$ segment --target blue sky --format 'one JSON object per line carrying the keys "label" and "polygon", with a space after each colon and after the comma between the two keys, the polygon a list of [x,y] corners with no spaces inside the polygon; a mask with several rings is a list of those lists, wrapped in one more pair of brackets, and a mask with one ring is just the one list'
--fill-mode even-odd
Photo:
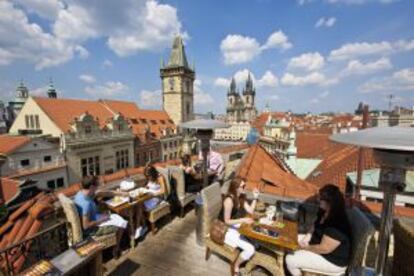
{"label": "blue sky", "polygon": [[7,101],[11,99],[18,81],[23,79],[33,95],[44,95],[51,76],[60,97],[96,99],[107,98],[135,101],[142,108],[161,108],[159,69],[161,58],[167,59],[174,34],[181,33],[185,38],[187,56],[190,62],[195,62],[197,79],[196,84],[195,107],[197,112],[211,111],[221,113],[225,112],[227,87],[231,77],[235,76],[240,90],[249,71],[254,77],[257,94],[257,106],[260,111],[268,103],[272,110],[302,112],[353,111],[360,100],[370,104],[371,108],[385,109],[388,105],[387,95],[395,94],[394,103],[409,107],[414,104],[414,1],[404,0],[272,0],[207,1],[81,0],[16,0],[0,2],[0,100]]}

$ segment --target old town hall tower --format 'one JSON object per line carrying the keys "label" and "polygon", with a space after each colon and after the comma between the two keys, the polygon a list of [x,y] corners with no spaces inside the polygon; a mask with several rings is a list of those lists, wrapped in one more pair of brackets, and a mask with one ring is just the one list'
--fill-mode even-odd
{"label": "old town hall tower", "polygon": [[194,68],[190,68],[186,56],[182,38],[178,35],[174,40],[173,45],[168,62],[166,65],[162,62],[160,71],[160,75],[162,82],[162,88],[163,108],[168,114],[177,126],[180,122],[185,122],[194,119],[194,92],[193,85],[195,78]]}

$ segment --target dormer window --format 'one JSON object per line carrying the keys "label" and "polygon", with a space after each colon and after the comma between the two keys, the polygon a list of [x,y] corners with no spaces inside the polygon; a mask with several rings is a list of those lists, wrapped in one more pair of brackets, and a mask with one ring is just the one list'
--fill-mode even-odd
{"label": "dormer window", "polygon": [[92,127],[90,125],[86,125],[85,128],[85,133],[88,134],[92,132]]}

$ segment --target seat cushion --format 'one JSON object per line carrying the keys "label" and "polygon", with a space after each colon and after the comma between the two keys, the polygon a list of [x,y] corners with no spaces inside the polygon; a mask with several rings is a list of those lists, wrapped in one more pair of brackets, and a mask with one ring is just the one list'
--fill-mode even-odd
{"label": "seat cushion", "polygon": [[307,270],[302,270],[303,274],[307,276],[326,275],[324,276],[340,276],[345,275],[345,272],[339,273],[323,273],[316,270],[306,269]]}
{"label": "seat cushion", "polygon": [[240,252],[237,248],[234,248],[225,244],[224,245],[220,245],[216,243],[208,237],[206,237],[205,242],[205,246],[211,250],[213,252],[218,254],[219,255],[224,257],[230,261],[233,262],[237,259]]}
{"label": "seat cushion", "polygon": [[197,195],[192,193],[186,193],[185,197],[179,200],[182,207],[183,205],[183,207],[195,200]]}
{"label": "seat cushion", "polygon": [[170,204],[166,201],[163,201],[148,213],[148,220],[152,223],[156,221],[162,217],[170,213],[171,209],[171,208]]}

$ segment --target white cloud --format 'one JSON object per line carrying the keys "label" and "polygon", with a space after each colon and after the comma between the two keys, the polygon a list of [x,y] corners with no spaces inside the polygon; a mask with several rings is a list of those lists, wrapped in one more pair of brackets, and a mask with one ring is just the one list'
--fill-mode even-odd
{"label": "white cloud", "polygon": [[40,87],[34,89],[30,89],[29,94],[32,96],[46,97],[47,95],[48,87],[49,89],[48,85]]}
{"label": "white cloud", "polygon": [[[247,79],[249,74],[253,82],[253,85],[260,88],[263,87],[269,87],[273,88],[278,86],[279,81],[276,75],[268,69],[262,76],[262,77],[256,80],[255,75],[249,70],[246,68],[237,71],[233,76],[235,80],[236,84],[240,89],[244,88]],[[228,88],[231,82],[231,78],[220,77],[215,79],[214,85],[216,86]]]}
{"label": "white cloud", "polygon": [[284,50],[288,49],[292,47],[292,45],[289,41],[287,36],[280,30],[278,30],[270,35],[267,40],[267,41],[262,47],[262,49],[278,48]]}
{"label": "white cloud", "polygon": [[105,59],[102,64],[102,67],[105,68],[109,68],[113,66],[113,64],[110,60],[106,59]]}
{"label": "white cloud", "polygon": [[356,4],[360,4],[358,5],[369,3],[376,3],[387,4],[398,1],[400,0],[327,0],[328,3],[333,4],[350,4],[348,5]]}
{"label": "white cloud", "polygon": [[258,41],[254,38],[237,34],[232,34],[228,35],[221,41],[220,48],[224,59],[224,63],[229,65],[234,64],[238,64],[248,62],[252,60],[256,57],[260,55],[262,51],[269,49],[275,48],[283,50],[289,49],[293,46],[289,41],[287,36],[280,30],[271,34],[268,38],[266,43],[261,46]]}
{"label": "white cloud", "polygon": [[35,68],[39,70],[44,68],[58,65],[66,62],[70,60],[75,56],[84,57],[87,55],[87,50],[80,45],[75,43],[68,43],[56,36],[46,32],[37,24],[29,22],[29,19],[23,11],[15,7],[10,2],[4,1],[0,1],[0,65],[7,65],[17,60],[22,60],[35,64]]}
{"label": "white cloud", "polygon": [[56,18],[60,10],[64,8],[64,3],[63,5],[62,1],[56,0],[14,0],[15,2],[16,3],[22,6],[30,13],[35,13],[40,16],[46,19],[52,20]]}
{"label": "white cloud", "polygon": [[370,74],[389,69],[393,68],[392,67],[392,65],[389,59],[384,57],[372,62],[370,62],[364,63],[358,60],[353,60],[349,61],[347,67],[343,70],[342,75],[346,76],[349,75],[361,75]]}
{"label": "white cloud", "polygon": [[334,17],[330,17],[326,18],[325,17],[321,17],[315,24],[315,28],[325,27],[328,28],[332,27],[336,22],[338,20]]}
{"label": "white cloud", "polygon": [[277,95],[273,95],[269,97],[270,100],[275,101],[279,100],[281,98]]}
{"label": "white cloud", "polygon": [[225,39],[221,43],[220,48],[223,55],[225,64],[233,64],[244,63],[249,61],[256,57],[261,52],[259,43],[254,38],[241,36],[242,35],[227,35]]}
{"label": "white cloud", "polygon": [[354,59],[358,57],[364,56],[375,55],[382,55],[382,56],[400,52],[409,51],[414,51],[414,39],[408,41],[406,40],[401,40],[393,42],[386,41],[369,43],[370,42],[365,42],[349,43],[342,45],[340,48],[332,50],[329,57],[330,60],[343,60]]}
{"label": "white cloud", "polygon": [[[185,37],[189,36],[183,31],[175,7],[165,4],[161,4],[153,0],[144,1],[126,0],[122,1],[46,0],[16,0],[18,4],[13,4],[7,1],[0,1],[0,65],[6,65],[18,60],[22,60],[35,64],[37,70],[62,64],[78,56],[85,59],[89,53],[82,45],[88,40],[99,38],[106,40],[107,46],[120,56],[126,56],[141,51],[157,51],[170,45],[173,38],[178,32]],[[27,13],[35,13],[50,21],[50,31],[32,22],[28,18]]]}
{"label": "white cloud", "polygon": [[337,83],[338,79],[327,79],[325,75],[319,72],[314,72],[307,75],[302,76],[298,76],[294,75],[291,73],[285,73],[281,79],[281,84],[282,84],[286,86],[304,86],[313,85],[326,86]]}
{"label": "white cloud", "polygon": [[321,103],[319,102],[324,99],[330,95],[330,91],[327,90],[323,92],[317,95],[317,96],[310,100],[310,103],[315,104]]}
{"label": "white cloud", "polygon": [[211,95],[203,90],[202,87],[202,81],[198,79],[197,78],[194,82],[194,104],[199,106],[203,106],[208,105],[214,103],[214,101]]}
{"label": "white cloud", "polygon": [[148,107],[156,108],[160,108],[162,103],[161,90],[150,91],[148,90],[142,90],[140,93],[140,102],[143,106]]}
{"label": "white cloud", "polygon": [[414,68],[406,68],[395,72],[390,76],[384,78],[378,79],[373,79],[363,84],[359,88],[359,90],[364,93],[379,91],[387,92],[400,91],[414,91]]}
{"label": "white cloud", "polygon": [[230,86],[230,82],[231,82],[230,80],[222,77],[218,77],[220,78],[216,78],[215,82],[214,80],[214,85],[217,86],[222,87],[226,87],[226,88]]}
{"label": "white cloud", "polygon": [[288,64],[288,68],[301,68],[310,71],[316,70],[320,69],[324,67],[325,61],[324,57],[318,52],[312,52],[310,53],[306,53],[296,57],[294,57],[290,60]]}
{"label": "white cloud", "polygon": [[92,84],[90,83],[95,83],[96,80],[94,76],[87,74],[83,74],[79,76],[79,79],[84,82],[87,83]]}
{"label": "white cloud", "polygon": [[257,80],[257,82],[256,86],[259,87],[270,87],[274,88],[278,86],[278,79],[272,72],[268,70],[264,74],[261,78]]}
{"label": "white cloud", "polygon": [[121,82],[117,81],[116,82],[112,81],[108,81],[102,85],[97,85],[89,86],[85,87],[84,91],[88,94],[97,98],[100,97],[115,97],[126,93],[129,89],[129,87]]}

